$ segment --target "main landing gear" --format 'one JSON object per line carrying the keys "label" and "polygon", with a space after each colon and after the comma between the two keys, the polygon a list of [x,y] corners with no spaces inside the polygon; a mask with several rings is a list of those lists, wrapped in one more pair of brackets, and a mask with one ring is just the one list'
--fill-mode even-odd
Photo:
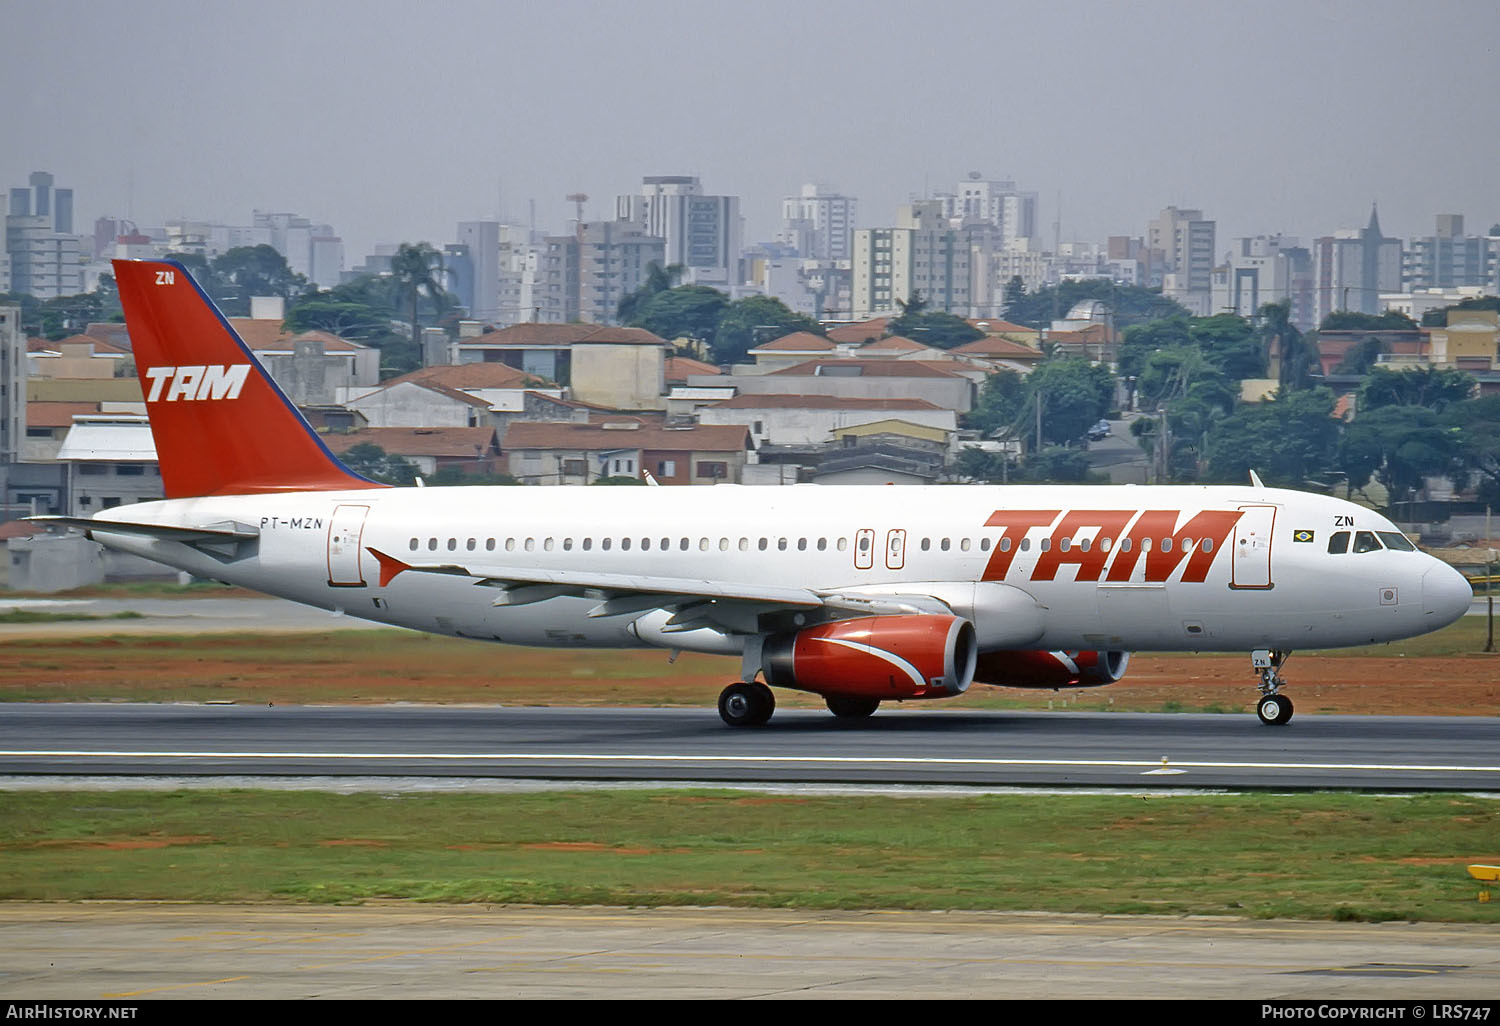
{"label": "main landing gear", "polygon": [[721,692],[718,702],[719,714],[726,724],[733,727],[762,726],[771,718],[775,708],[774,694],[767,685],[757,682],[740,682],[729,685]]}
{"label": "main landing gear", "polygon": [[1282,726],[1289,722],[1293,714],[1293,704],[1290,699],[1278,692],[1286,682],[1279,671],[1290,653],[1273,650],[1257,650],[1252,653],[1252,666],[1261,678],[1258,688],[1262,695],[1257,707],[1257,714],[1262,723],[1268,726]]}
{"label": "main landing gear", "polygon": [[825,705],[838,718],[851,720],[868,718],[876,711],[880,704],[880,699],[834,695],[825,697]]}

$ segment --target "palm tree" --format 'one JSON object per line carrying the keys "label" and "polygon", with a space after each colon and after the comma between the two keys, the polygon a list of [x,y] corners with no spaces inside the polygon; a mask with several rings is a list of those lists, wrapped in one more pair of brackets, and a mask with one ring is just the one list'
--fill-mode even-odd
{"label": "palm tree", "polygon": [[663,267],[660,263],[653,261],[647,267],[645,281],[634,292],[624,295],[618,303],[616,318],[619,323],[629,325],[643,315],[646,306],[653,297],[677,287],[686,272],[685,265],[678,263]]}
{"label": "palm tree", "polygon": [[442,282],[445,272],[441,253],[424,241],[414,244],[402,243],[391,259],[391,270],[399,293],[408,296],[411,312],[411,343],[420,344],[418,314],[419,297],[424,293],[441,309],[446,294]]}

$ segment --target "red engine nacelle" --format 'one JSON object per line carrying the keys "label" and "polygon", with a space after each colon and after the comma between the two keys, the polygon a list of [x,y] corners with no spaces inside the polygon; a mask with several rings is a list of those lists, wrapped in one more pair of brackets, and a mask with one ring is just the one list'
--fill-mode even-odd
{"label": "red engine nacelle", "polygon": [[973,680],[977,655],[976,633],[970,621],[951,615],[915,614],[867,617],[838,621],[766,638],[763,650],[763,669],[768,684],[828,695],[886,699],[935,698],[961,694]]}
{"label": "red engine nacelle", "polygon": [[985,684],[1022,688],[1038,688],[1093,687],[1114,683],[1126,673],[1130,653],[1119,651],[995,651],[979,655],[974,679]]}

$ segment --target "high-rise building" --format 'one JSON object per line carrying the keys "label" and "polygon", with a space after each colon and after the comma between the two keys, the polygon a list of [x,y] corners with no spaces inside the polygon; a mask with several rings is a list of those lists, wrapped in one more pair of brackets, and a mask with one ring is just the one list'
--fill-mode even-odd
{"label": "high-rise building", "polygon": [[331,288],[339,283],[343,267],[342,241],[330,225],[313,223],[307,218],[291,213],[255,210],[253,214],[253,228],[269,232],[269,242],[286,260],[290,271],[302,275],[321,288]]}
{"label": "high-rise building", "polygon": [[1464,216],[1456,214],[1441,214],[1436,217],[1435,233],[1431,236],[1410,239],[1402,255],[1402,283],[1405,291],[1428,288],[1453,288],[1467,286],[1483,286],[1487,284],[1489,267],[1493,260],[1492,253],[1496,240],[1481,236],[1464,236]]}
{"label": "high-rise building", "polygon": [[1158,218],[1148,223],[1146,241],[1152,264],[1161,266],[1163,274],[1163,294],[1180,302],[1196,315],[1204,315],[1210,312],[1212,277],[1215,261],[1216,222],[1204,218],[1201,210],[1169,207],[1162,211]]}
{"label": "high-rise building", "polygon": [[616,220],[643,225],[645,235],[665,240],[665,261],[667,265],[680,264],[684,269],[684,282],[728,288],[740,283],[740,255],[743,233],[738,197],[705,195],[696,176],[649,176],[644,178],[640,194],[617,196]]}
{"label": "high-rise building", "polygon": [[73,233],[73,194],[71,189],[55,189],[53,176],[45,171],[30,174],[28,187],[10,189],[9,207],[5,220],[5,251],[9,259],[9,290],[45,299],[78,294],[84,291],[84,268],[92,252],[92,241]]}
{"label": "high-rise building", "polygon": [[546,238],[539,251],[533,295],[534,320],[550,323],[584,322],[602,324],[614,324],[620,301],[643,285],[650,263],[668,263],[664,240],[649,233],[640,222],[615,220],[580,224],[576,234]]}
{"label": "high-rise building", "polygon": [[799,196],[784,198],[782,206],[782,225],[777,241],[792,246],[799,257],[821,260],[850,260],[852,253],[852,240],[857,210],[857,199],[839,194],[829,186],[809,183],[802,186]]}
{"label": "high-rise building", "polygon": [[907,302],[919,293],[932,310],[967,315],[971,304],[970,247],[966,234],[949,228],[940,200],[925,200],[905,206],[898,211],[898,227],[857,230],[854,234],[854,256],[852,264],[852,316],[856,319],[895,314],[899,309],[897,301]]}
{"label": "high-rise building", "polygon": [[1377,211],[1373,205],[1368,225],[1361,229],[1345,229],[1316,240],[1313,247],[1314,275],[1314,322],[1319,325],[1331,312],[1344,310],[1376,314],[1380,312],[1380,294],[1400,291],[1402,276],[1402,245],[1399,239],[1384,237],[1380,228]]}
{"label": "high-rise building", "polygon": [[1316,327],[1311,253],[1291,236],[1273,235],[1240,238],[1225,263],[1214,270],[1211,310],[1214,314],[1230,312],[1249,319],[1264,305],[1291,300],[1290,319],[1297,328],[1304,331]]}
{"label": "high-rise building", "polygon": [[944,206],[944,213],[955,225],[978,222],[988,223],[999,229],[1001,248],[1007,247],[1020,240],[1038,242],[1037,223],[1038,196],[1035,191],[1019,191],[1014,180],[986,180],[981,172],[975,171],[958,183],[953,193],[943,193],[938,197]]}

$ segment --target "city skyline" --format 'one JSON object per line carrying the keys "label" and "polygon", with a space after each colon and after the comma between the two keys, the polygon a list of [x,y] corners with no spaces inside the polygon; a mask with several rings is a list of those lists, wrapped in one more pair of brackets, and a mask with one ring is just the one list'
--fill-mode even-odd
{"label": "city skyline", "polygon": [[[1373,201],[1389,236],[1428,235],[1436,214],[1463,213],[1474,232],[1500,220],[1500,140],[1484,127],[1499,8],[1453,0],[1423,10],[1418,38],[1442,40],[1414,53],[1411,8],[1396,3],[1263,3],[1254,19],[1228,6],[1157,3],[1126,9],[1095,3],[989,5],[943,1],[914,12],[897,3],[798,5],[772,0],[739,19],[712,5],[661,3],[645,13],[610,3],[567,2],[542,11],[511,5],[445,2],[420,23],[392,3],[255,4],[170,12],[141,3],[8,5],[0,85],[13,100],[0,110],[0,177],[14,183],[43,168],[75,188],[80,224],[108,214],[156,225],[175,216],[246,223],[252,210],[293,210],[336,227],[351,266],[378,243],[448,239],[459,221],[502,216],[525,224],[534,198],[540,231],[564,231],[573,213],[566,194],[587,192],[586,219],[610,219],[614,199],[651,175],[698,175],[708,193],[741,197],[746,243],[773,238],[782,199],[817,181],[858,199],[860,226],[891,225],[900,204],[948,189],[973,170],[1039,192],[1039,234],[1050,247],[1059,215],[1063,242],[1137,234],[1166,205],[1200,208],[1219,224],[1220,249],[1237,236],[1283,232],[1307,238],[1365,224]],[[69,74],[42,76],[59,62]]]}

